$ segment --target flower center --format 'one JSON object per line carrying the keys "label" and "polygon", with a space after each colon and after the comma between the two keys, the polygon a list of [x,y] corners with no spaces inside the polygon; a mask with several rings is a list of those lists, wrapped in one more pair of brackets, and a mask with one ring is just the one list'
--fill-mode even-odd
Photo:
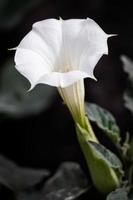
{"label": "flower center", "polygon": [[72,71],[74,69],[69,65],[65,65],[61,67],[59,67],[55,70],[56,72],[65,73]]}
{"label": "flower center", "polygon": [[73,70],[72,69],[70,66],[66,65],[64,68],[63,72],[65,73]]}

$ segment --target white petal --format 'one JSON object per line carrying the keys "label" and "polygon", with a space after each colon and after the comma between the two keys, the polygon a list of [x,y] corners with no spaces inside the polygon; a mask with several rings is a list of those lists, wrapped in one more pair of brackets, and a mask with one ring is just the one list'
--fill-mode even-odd
{"label": "white petal", "polygon": [[50,66],[49,65],[50,70],[54,70],[56,66],[57,58],[59,54],[61,47],[62,35],[60,21],[55,19],[47,19],[33,24],[32,30],[27,34],[21,42],[18,47],[19,48],[29,49],[35,52],[41,56],[45,61],[45,59],[49,60]]}
{"label": "white petal", "polygon": [[26,49],[18,48],[16,52],[15,59],[16,64],[17,62],[16,69],[30,81],[31,85],[31,89],[37,84],[42,83],[47,84],[52,86],[61,87],[66,87],[79,80],[84,78],[89,77],[87,73],[82,71],[72,71],[64,73],[56,72],[52,72],[46,69],[49,69],[49,64],[39,55],[33,51],[31,50]]}
{"label": "white petal", "polygon": [[85,71],[91,76],[93,75],[93,71],[95,66],[102,55],[108,53],[107,41],[108,35],[106,35],[102,29],[92,20],[88,18],[87,20],[81,20],[77,19],[67,20],[62,22],[62,30],[63,36],[64,50],[67,62],[69,62],[66,64],[72,66],[73,70],[75,68],[80,70]]}
{"label": "white petal", "polygon": [[54,72],[46,74],[40,78],[40,81],[39,79],[38,84],[41,83],[47,84],[52,86],[61,87],[63,88],[68,86],[79,80],[83,79],[87,77],[89,77],[89,76],[86,72],[80,71],[72,71],[64,73]]}
{"label": "white petal", "polygon": [[47,73],[49,73],[49,65],[46,61],[48,60],[43,59],[40,55],[31,50],[26,49],[18,48],[16,52],[15,57],[16,69],[29,80],[33,88],[41,76]]}
{"label": "white petal", "polygon": [[94,78],[93,71],[96,64],[102,55],[108,52],[107,41],[108,36],[101,29],[93,20],[89,19],[86,20],[82,19],[60,20],[53,19],[49,19],[38,22],[33,25],[33,29],[27,34],[21,42],[17,49],[15,57],[16,67],[24,76],[28,78],[31,83],[32,87],[39,83],[45,83],[50,85],[57,86],[65,87],[73,83],[78,80],[83,78],[88,77]]}

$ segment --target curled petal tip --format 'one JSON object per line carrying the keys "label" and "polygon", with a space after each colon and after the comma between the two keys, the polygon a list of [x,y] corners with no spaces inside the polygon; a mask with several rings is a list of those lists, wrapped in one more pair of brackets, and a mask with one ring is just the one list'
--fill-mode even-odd
{"label": "curled petal tip", "polygon": [[96,77],[93,75],[91,78],[96,81],[98,81]]}
{"label": "curled petal tip", "polygon": [[85,19],[89,20],[93,20],[91,18],[88,17]]}
{"label": "curled petal tip", "polygon": [[28,92],[30,92],[34,87],[35,86],[31,86],[27,91]]}
{"label": "curled petal tip", "polygon": [[17,50],[17,47],[13,47],[15,48],[8,48],[9,51],[13,51]]}
{"label": "curled petal tip", "polygon": [[62,21],[63,21],[62,17],[60,16],[59,15],[59,20]]}
{"label": "curled petal tip", "polygon": [[31,84],[30,88],[26,91],[29,92],[34,89],[32,88],[35,88],[35,85],[33,84]]}
{"label": "curled petal tip", "polygon": [[107,36],[108,38],[111,37],[118,36],[118,34],[108,34]]}

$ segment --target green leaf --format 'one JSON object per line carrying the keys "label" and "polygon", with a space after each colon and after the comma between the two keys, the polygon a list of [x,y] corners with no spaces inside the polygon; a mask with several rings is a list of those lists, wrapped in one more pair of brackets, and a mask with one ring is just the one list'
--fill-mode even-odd
{"label": "green leaf", "polygon": [[39,113],[50,107],[54,99],[56,91],[54,87],[51,87],[44,84],[43,85],[39,85],[29,92],[27,91],[30,87],[29,83],[26,78],[24,78],[21,74],[17,72],[14,65],[13,58],[11,58],[4,64],[0,79],[1,79],[0,88],[0,113],[9,115],[12,117],[21,117],[30,115],[34,115]]}
{"label": "green leaf", "polygon": [[107,162],[110,166],[111,167],[115,169],[120,169],[121,171],[122,167],[122,164],[118,157],[113,153],[102,145],[98,143],[90,141],[87,142],[94,148],[94,149],[97,153],[98,154],[99,154],[102,159],[106,161],[104,162]]}
{"label": "green leaf", "polygon": [[115,119],[112,114],[108,111],[95,104],[91,103],[86,103],[86,111],[89,119],[93,122],[95,122],[98,127],[109,137],[112,142],[117,143],[120,141],[120,131],[118,126],[115,120]]}
{"label": "green leaf", "polygon": [[107,200],[128,200],[128,195],[126,191],[124,190],[126,189],[120,188],[118,189],[117,189],[109,194],[106,199]]}
{"label": "green leaf", "polygon": [[14,191],[19,191],[27,189],[34,186],[39,183],[45,178],[49,176],[49,171],[41,169],[39,170],[34,170],[34,169],[18,167],[15,163],[7,159],[2,156],[0,156],[0,184],[5,186],[11,190]]}
{"label": "green leaf", "polygon": [[44,187],[43,192],[43,198],[40,200],[73,200],[80,196],[81,195],[87,192],[89,188],[87,179],[83,173],[80,167],[77,163],[70,162],[66,162],[62,164],[61,165],[58,169],[55,175],[47,181]]}

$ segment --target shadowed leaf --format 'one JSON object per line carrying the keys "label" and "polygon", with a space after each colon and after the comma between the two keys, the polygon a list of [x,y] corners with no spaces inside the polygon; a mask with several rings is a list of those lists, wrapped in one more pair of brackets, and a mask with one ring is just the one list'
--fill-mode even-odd
{"label": "shadowed leaf", "polygon": [[31,91],[29,92],[27,91],[30,87],[29,83],[22,75],[18,73],[14,66],[14,64],[13,59],[9,59],[8,61],[3,68],[3,71],[1,75],[0,94],[0,113],[5,114],[7,114],[13,117],[22,117],[24,116],[36,114],[48,108],[51,104],[54,98],[56,91],[54,87],[52,87],[42,84],[44,85],[39,85]]}
{"label": "shadowed leaf", "polygon": [[129,200],[133,200],[133,190],[129,195]]}
{"label": "shadowed leaf", "polygon": [[16,200],[41,200],[42,195],[41,192],[42,191],[31,190],[27,190],[29,191],[24,191],[17,194],[16,196]]}
{"label": "shadowed leaf", "polygon": [[121,188],[119,189],[118,189],[112,192],[107,196],[106,200],[128,200],[128,195],[126,191],[124,190],[126,189]]}
{"label": "shadowed leaf", "polygon": [[133,138],[132,136],[131,140],[128,145],[129,145],[127,152],[127,157],[129,161],[133,163]]}
{"label": "shadowed leaf", "polygon": [[45,178],[48,177],[49,173],[49,171],[40,169],[41,170],[37,170],[26,168],[18,167],[15,163],[10,161],[2,156],[0,156],[0,184],[1,184],[14,191],[20,191],[31,187],[34,186],[39,183]]}
{"label": "shadowed leaf", "polygon": [[13,28],[21,22],[27,14],[35,8],[41,3],[44,1],[42,0],[18,0],[20,1],[14,0],[13,1],[7,0],[1,0],[0,3],[0,29],[7,30],[9,30]]}
{"label": "shadowed leaf", "polygon": [[40,200],[73,200],[80,196],[82,194],[88,191],[88,187],[89,189],[88,182],[79,165],[75,163],[69,162],[64,162],[59,168],[56,173],[52,178],[47,181],[43,191],[43,198]]}
{"label": "shadowed leaf", "polygon": [[123,63],[123,67],[124,71],[128,74],[129,79],[133,84],[133,63],[127,56],[123,55],[122,57],[121,55],[121,59]]}
{"label": "shadowed leaf", "polygon": [[121,55],[121,59],[123,63],[123,67],[124,71],[128,74],[128,84],[129,82],[128,86],[125,91],[124,94],[125,107],[128,108],[131,112],[133,115],[133,62],[127,57],[123,55],[122,57]]}
{"label": "shadowed leaf", "polygon": [[117,143],[120,141],[120,131],[118,126],[115,120],[115,119],[112,114],[108,111],[95,104],[91,103],[86,103],[86,111],[89,118],[92,122],[95,122],[98,127],[109,137],[112,142]]}
{"label": "shadowed leaf", "polygon": [[98,153],[101,157],[101,158],[105,160],[105,162],[107,162],[112,168],[116,169],[120,169],[122,168],[122,164],[118,157],[113,153],[102,145],[98,143],[90,141],[87,142],[95,149],[96,152],[97,150],[97,155]]}

